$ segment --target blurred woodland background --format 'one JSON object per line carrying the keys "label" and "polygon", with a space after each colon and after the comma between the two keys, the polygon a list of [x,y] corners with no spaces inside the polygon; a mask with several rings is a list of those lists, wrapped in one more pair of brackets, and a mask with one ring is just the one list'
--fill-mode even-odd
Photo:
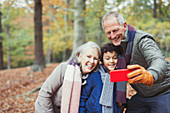
{"label": "blurred woodland background", "polygon": [[[145,31],[153,35],[156,41],[166,58],[170,61],[170,5],[169,0],[0,0],[0,87],[0,113],[34,113],[34,104],[40,88],[43,83],[55,67],[60,63],[69,59],[75,49],[87,41],[93,41],[101,45],[109,41],[104,33],[102,29],[101,22],[102,17],[107,11],[116,10],[122,13],[128,24]],[[136,92],[127,84],[127,97],[131,97]]]}
{"label": "blurred woodland background", "polygon": [[1,0],[0,3],[0,69],[8,69],[22,67],[32,65],[31,71],[42,71],[46,64],[60,62],[67,60],[70,56],[73,50],[85,42],[90,40],[95,42],[101,45],[109,41],[105,35],[102,29],[101,22],[102,16],[108,11],[112,10],[116,10],[122,13],[126,20],[128,24],[134,26],[138,29],[143,30],[152,34],[160,47],[163,53],[166,57],[170,57],[170,7],[169,0]]}

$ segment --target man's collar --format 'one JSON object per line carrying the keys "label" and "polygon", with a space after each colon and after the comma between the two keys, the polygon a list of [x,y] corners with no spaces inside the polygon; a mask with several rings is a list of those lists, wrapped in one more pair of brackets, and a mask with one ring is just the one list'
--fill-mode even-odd
{"label": "man's collar", "polygon": [[128,25],[124,35],[124,40],[128,41]]}
{"label": "man's collar", "polygon": [[128,25],[127,28],[124,34],[124,37],[122,41],[120,42],[127,42],[128,40]]}

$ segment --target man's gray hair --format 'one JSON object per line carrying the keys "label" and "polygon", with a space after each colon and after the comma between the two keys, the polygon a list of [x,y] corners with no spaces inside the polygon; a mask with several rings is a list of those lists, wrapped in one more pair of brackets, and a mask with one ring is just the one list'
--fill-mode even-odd
{"label": "man's gray hair", "polygon": [[91,48],[96,50],[99,54],[100,55],[101,54],[101,50],[99,46],[99,45],[94,42],[90,41],[88,41],[88,42],[78,47],[75,51],[73,57],[74,61],[75,59],[77,63],[78,61],[78,59],[79,55],[85,53],[83,52],[88,52],[88,49],[92,49]]}
{"label": "man's gray hair", "polygon": [[107,13],[103,16],[102,21],[102,26],[104,30],[104,24],[105,20],[107,20],[111,19],[116,18],[119,24],[123,26],[125,22],[124,18],[123,17],[119,12],[115,11],[112,11]]}

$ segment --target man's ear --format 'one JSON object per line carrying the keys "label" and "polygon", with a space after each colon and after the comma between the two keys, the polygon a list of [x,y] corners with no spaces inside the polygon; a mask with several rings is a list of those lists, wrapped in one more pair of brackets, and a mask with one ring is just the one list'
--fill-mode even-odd
{"label": "man's ear", "polygon": [[127,28],[127,24],[128,23],[124,22],[124,27],[125,31]]}

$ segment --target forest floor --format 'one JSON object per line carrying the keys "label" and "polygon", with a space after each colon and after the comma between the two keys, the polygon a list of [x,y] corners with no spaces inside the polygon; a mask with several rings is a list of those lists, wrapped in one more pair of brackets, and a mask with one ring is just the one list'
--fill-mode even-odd
{"label": "forest floor", "polygon": [[[1,70],[0,73],[0,113],[34,113],[34,104],[38,94],[38,90],[37,92],[36,90],[40,88],[40,87],[47,78],[58,64],[59,63],[54,63],[56,64],[52,64],[46,65],[46,68],[42,71],[44,72],[30,72],[31,67],[30,66],[26,67],[13,69],[7,70]],[[135,95],[135,91],[128,85],[127,90],[128,88],[128,92],[127,96],[130,98],[134,93]],[[170,61],[170,58],[167,59]],[[32,92],[33,92],[35,93],[31,93]]]}

